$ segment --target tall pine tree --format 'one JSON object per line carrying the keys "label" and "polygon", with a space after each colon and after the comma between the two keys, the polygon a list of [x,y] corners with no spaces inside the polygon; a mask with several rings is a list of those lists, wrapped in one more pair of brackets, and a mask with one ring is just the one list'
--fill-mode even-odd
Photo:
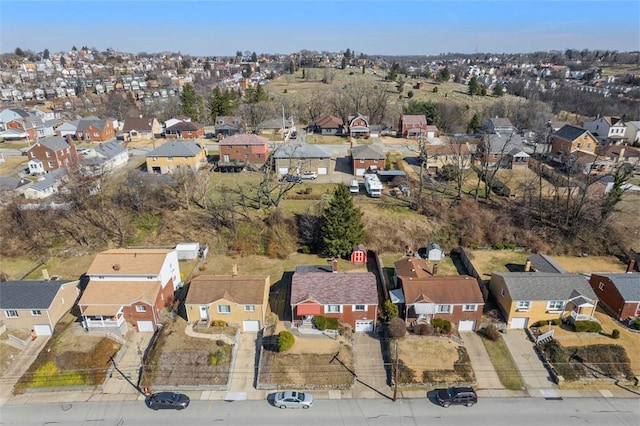
{"label": "tall pine tree", "polygon": [[327,255],[344,257],[350,254],[355,246],[363,242],[366,236],[362,220],[363,212],[358,208],[354,206],[352,197],[347,186],[341,184],[335,189],[333,197],[324,212],[321,232],[323,252]]}

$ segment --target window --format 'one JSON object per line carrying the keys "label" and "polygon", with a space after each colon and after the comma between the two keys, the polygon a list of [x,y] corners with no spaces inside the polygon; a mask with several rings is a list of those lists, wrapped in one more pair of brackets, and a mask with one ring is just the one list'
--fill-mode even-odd
{"label": "window", "polygon": [[517,310],[529,310],[530,308],[530,301],[518,301],[517,304]]}
{"label": "window", "polygon": [[172,156],[168,156],[170,157],[167,157],[168,162],[169,161],[173,161],[173,157]]}
{"label": "window", "polygon": [[326,305],[325,308],[325,312],[328,313],[341,313],[341,305]]}
{"label": "window", "polygon": [[255,310],[255,305],[245,305],[244,309],[246,313],[247,312],[254,312]]}
{"label": "window", "polygon": [[366,311],[366,305],[359,304],[357,305],[353,305],[353,311]]}
{"label": "window", "polygon": [[32,310],[31,313],[32,316],[41,316],[41,310]]}
{"label": "window", "polygon": [[228,314],[231,312],[230,305],[218,305],[217,309],[218,313],[224,314]]}
{"label": "window", "polygon": [[151,159],[154,161],[157,161],[157,156],[155,156]]}
{"label": "window", "polygon": [[48,167],[50,168],[54,168],[52,167],[54,166],[52,161],[49,161],[48,163]]}
{"label": "window", "polygon": [[602,290],[603,291],[605,286],[604,283],[600,282],[598,286],[599,290]]}
{"label": "window", "polygon": [[463,304],[463,309],[461,310],[469,312],[477,311],[477,305],[475,304],[465,304],[464,306]]}
{"label": "window", "polygon": [[50,152],[48,151],[45,153],[46,157],[46,158],[50,158],[51,156],[50,157]]}
{"label": "window", "polygon": [[505,297],[505,291],[503,288],[501,291],[501,297]]}
{"label": "window", "polygon": [[5,316],[8,318],[17,318],[18,316],[18,311],[16,310],[5,310]]}
{"label": "window", "polygon": [[547,310],[550,311],[559,311],[563,309],[564,307],[564,301],[559,300],[557,301],[548,301],[547,304]]}
{"label": "window", "polygon": [[437,312],[440,313],[450,313],[451,311],[451,305],[438,305],[438,309]]}
{"label": "window", "polygon": [[365,163],[365,159],[360,159],[360,164],[364,164]]}
{"label": "window", "polygon": [[146,312],[146,307],[142,305],[136,305],[135,308],[136,308],[136,312]]}

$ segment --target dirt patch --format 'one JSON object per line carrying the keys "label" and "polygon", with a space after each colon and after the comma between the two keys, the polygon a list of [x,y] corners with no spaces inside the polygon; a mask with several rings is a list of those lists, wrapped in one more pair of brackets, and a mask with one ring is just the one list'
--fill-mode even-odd
{"label": "dirt patch", "polygon": [[[399,383],[407,384],[424,383],[469,382],[475,380],[469,358],[466,353],[466,349],[447,339],[429,336],[415,336],[409,335],[399,341],[398,350],[398,356],[401,366]],[[393,341],[390,349],[393,359],[395,348]]]}
{"label": "dirt patch", "polygon": [[178,316],[175,321],[167,324],[161,331],[159,337],[151,350],[149,358],[144,367],[142,383],[146,387],[163,386],[178,386],[223,385],[227,383],[230,369],[231,355],[231,347],[227,345],[219,345],[213,340],[189,337],[184,332],[187,322]]}
{"label": "dirt patch", "polygon": [[[330,388],[346,389],[350,387],[353,382],[353,354],[351,345],[338,341],[336,346],[322,340],[310,340],[297,339],[292,349],[284,354],[267,350],[262,351],[261,370],[259,376],[260,384],[275,384],[281,387],[293,387],[303,389]],[[331,352],[325,352],[330,349],[336,349]]]}

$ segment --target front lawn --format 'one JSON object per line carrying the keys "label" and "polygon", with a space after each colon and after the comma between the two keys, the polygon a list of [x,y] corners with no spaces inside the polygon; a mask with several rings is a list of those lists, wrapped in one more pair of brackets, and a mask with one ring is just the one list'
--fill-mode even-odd
{"label": "front lawn", "polygon": [[495,369],[500,381],[505,388],[511,390],[521,390],[525,388],[525,384],[513,359],[501,335],[498,340],[494,341],[483,337],[481,337],[490,359]]}

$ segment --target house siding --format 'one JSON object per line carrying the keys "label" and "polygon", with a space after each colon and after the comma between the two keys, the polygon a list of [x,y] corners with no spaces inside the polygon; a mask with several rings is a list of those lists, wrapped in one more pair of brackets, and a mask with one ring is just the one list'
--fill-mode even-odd
{"label": "house siding", "polygon": [[261,145],[226,145],[220,144],[219,147],[220,157],[220,161],[224,161],[225,156],[229,156],[229,161],[247,162],[260,165],[266,162],[268,154],[268,148],[267,144]]}
{"label": "house siding", "polygon": [[[477,305],[476,311],[463,311],[463,305],[453,304],[453,308],[451,313],[440,313],[428,314],[430,319],[440,319],[449,321],[458,329],[460,321],[472,320],[475,321],[475,326],[474,331],[480,330],[481,323],[484,304],[472,303],[468,303]],[[414,304],[407,306],[407,323],[410,323],[419,318],[418,316],[413,308]],[[433,305],[435,310],[436,305]]]}
{"label": "house siding", "polygon": [[[318,315],[328,318],[337,318],[340,323],[344,324],[348,324],[355,329],[356,320],[373,320],[375,325],[377,318],[377,305],[365,305],[365,311],[353,311],[353,305],[341,305],[342,311],[341,313],[327,313],[324,307],[328,305],[322,305],[322,313]],[[299,321],[303,319],[303,315],[298,315],[294,309],[294,321]]]}
{"label": "house siding", "polygon": [[292,172],[298,172],[310,171],[317,172],[319,168],[327,168],[327,174],[330,175],[332,171],[331,159],[321,159],[313,158],[309,159],[285,158],[278,158],[275,160],[276,166],[276,171],[278,171],[282,168],[288,168]]}
{"label": "house siding", "polygon": [[166,174],[181,168],[196,170],[199,170],[206,161],[206,154],[205,150],[201,150],[197,155],[192,157],[174,156],[169,161],[169,157],[147,157],[146,159],[147,169],[149,173],[154,173],[154,168],[160,168],[160,174]]}
{"label": "house siding", "polygon": [[[623,320],[627,318],[636,316],[636,311],[638,308],[638,301],[626,302],[613,283],[610,278],[601,276],[593,273],[589,281],[593,290],[596,294],[601,302],[608,308],[609,312],[615,315],[617,320]],[[604,286],[602,290],[599,288],[601,283]]]}

